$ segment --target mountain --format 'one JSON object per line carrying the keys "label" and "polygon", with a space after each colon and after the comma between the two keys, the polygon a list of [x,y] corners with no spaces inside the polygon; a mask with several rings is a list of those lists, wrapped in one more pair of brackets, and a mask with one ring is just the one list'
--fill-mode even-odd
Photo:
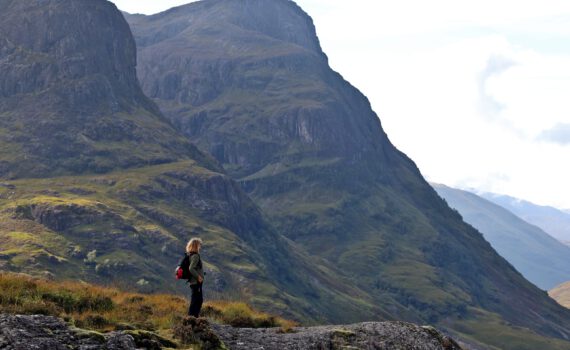
{"label": "mountain", "polygon": [[505,258],[530,281],[546,291],[564,282],[570,280],[570,247],[566,246],[549,235],[536,226],[529,224],[504,208],[470,192],[452,188],[439,184],[431,184],[442,198],[453,208],[459,211],[465,221],[480,231],[498,253]]}
{"label": "mountain", "polygon": [[570,245],[570,213],[553,207],[539,205],[520,199],[504,195],[489,193],[480,193],[481,196],[505,208],[530,223],[539,227],[552,236],[565,244]]}
{"label": "mountain", "polygon": [[561,284],[557,286],[549,291],[549,295],[558,302],[562,305],[568,308],[570,308],[570,281]]}
{"label": "mountain", "polygon": [[[515,342],[530,350],[531,338],[547,347],[536,333],[567,339],[570,335],[570,313],[525,279],[506,261],[498,255],[480,233],[464,222],[458,213],[450,209],[423,178],[414,163],[392,145],[365,96],[329,67],[326,55],[322,52],[311,18],[291,0],[205,0],[178,7],[153,16],[126,15],[137,42],[139,62],[137,71],[144,92],[155,101],[171,123],[204,151],[213,155],[254,200],[278,231],[316,256],[336,265],[353,285],[369,294],[375,304],[393,318],[434,323],[460,333],[462,337],[504,348],[515,348]],[[494,336],[496,329],[505,329],[500,338]]]}
{"label": "mountain", "polygon": [[[1,48],[0,87],[0,175],[4,178],[41,177],[87,173],[105,173],[113,170],[193,159],[213,170],[219,169],[190,143],[174,131],[155,106],[142,92],[136,78],[136,46],[131,35],[121,35],[130,31],[128,25],[120,15],[109,16],[109,5],[99,1],[87,5],[85,1],[70,2],[60,1],[14,1],[2,0],[0,18]],[[63,13],[71,14],[81,12],[88,5],[90,15],[64,17]]]}
{"label": "mountain", "polygon": [[189,292],[184,283],[175,283],[173,272],[189,237],[197,235],[204,239],[204,258],[208,275],[208,295],[245,299],[256,306],[311,323],[339,318],[354,319],[354,315],[371,318],[382,313],[365,294],[347,283],[331,263],[308,255],[303,248],[278,234],[255,204],[234,180],[228,176],[214,158],[200,151],[165,118],[154,103],[143,94],[136,76],[136,46],[127,22],[112,3],[102,0],[0,0],[0,215],[0,269],[63,279],[75,279],[120,286],[128,290]]}

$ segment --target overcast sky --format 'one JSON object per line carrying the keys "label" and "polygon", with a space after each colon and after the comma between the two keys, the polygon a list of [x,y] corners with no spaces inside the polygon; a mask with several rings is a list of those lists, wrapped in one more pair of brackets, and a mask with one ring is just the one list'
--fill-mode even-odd
{"label": "overcast sky", "polygon": [[[462,188],[472,188],[515,196],[541,204],[570,209],[570,0],[525,1],[497,0],[464,1],[460,0],[389,0],[297,0],[298,4],[313,17],[322,46],[333,68],[368,96],[392,142],[415,161],[428,180]],[[114,0],[118,7],[126,12],[151,14],[191,1],[185,0]]]}

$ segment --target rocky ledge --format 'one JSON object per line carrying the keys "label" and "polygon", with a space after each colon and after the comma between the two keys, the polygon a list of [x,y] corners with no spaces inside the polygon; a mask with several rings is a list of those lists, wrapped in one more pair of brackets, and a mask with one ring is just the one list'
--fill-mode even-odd
{"label": "rocky ledge", "polygon": [[452,339],[442,334],[432,327],[422,327],[412,324],[401,322],[365,322],[355,324],[345,325],[302,327],[293,327],[292,332],[284,333],[278,328],[257,329],[245,328],[235,328],[224,325],[212,325],[213,329],[227,346],[233,350],[281,350],[285,349],[292,350],[389,350],[401,349],[412,350],[461,350],[460,346]]}
{"label": "rocky ledge", "polygon": [[172,347],[176,345],[164,339],[154,336],[141,337],[139,332],[127,331],[117,331],[104,334],[71,328],[62,320],[56,317],[39,315],[0,315],[0,349],[7,350],[114,350],[160,349],[167,346]]}
{"label": "rocky ledge", "polygon": [[[367,322],[348,325],[335,325],[308,327],[296,327],[285,333],[279,328],[236,328],[227,325],[209,324],[206,319],[187,318],[177,331],[184,331],[183,337],[178,333],[178,337],[184,343],[190,340],[201,345],[201,349],[260,350],[372,350],[394,349],[417,350],[461,350],[460,346],[453,340],[431,327],[424,327],[402,322]],[[0,350],[28,350],[33,349],[44,350],[123,350],[175,348],[177,345],[149,332],[125,331],[117,331],[104,334],[71,328],[62,320],[55,317],[39,315],[26,316],[20,315],[0,315]]]}

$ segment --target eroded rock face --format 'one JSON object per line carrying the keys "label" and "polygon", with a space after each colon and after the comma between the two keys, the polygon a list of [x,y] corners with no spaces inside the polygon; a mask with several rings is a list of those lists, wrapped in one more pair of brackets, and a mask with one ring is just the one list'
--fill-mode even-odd
{"label": "eroded rock face", "polygon": [[296,162],[306,152],[325,158],[363,158],[380,159],[384,157],[383,149],[392,149],[370,109],[368,101],[327,67],[327,59],[321,48],[311,19],[292,1],[248,0],[244,1],[216,1],[195,3],[170,11],[159,18],[139,16],[127,16],[138,44],[139,54],[137,68],[143,91],[156,102],[177,127],[226,166],[229,172],[239,177],[253,174],[268,164],[285,161]]}
{"label": "eroded rock face", "polygon": [[167,123],[154,104],[143,94],[136,76],[136,46],[127,23],[113,4],[103,0],[0,0],[0,130],[0,177],[10,178],[33,177],[90,172],[104,173],[113,169],[165,163],[191,158],[211,163]]}
{"label": "eroded rock face", "polygon": [[4,97],[26,93],[37,92],[56,87],[62,82],[67,82],[99,75],[100,80],[94,81],[91,87],[98,91],[98,95],[90,95],[86,85],[76,94],[69,94],[70,102],[77,102],[72,107],[85,109],[85,104],[100,109],[99,103],[107,103],[109,108],[114,105],[118,107],[119,99],[127,97],[144,103],[144,99],[138,86],[135,70],[136,61],[134,41],[130,35],[128,26],[111,5],[103,1],[8,1],[4,0],[0,2],[4,11],[0,18],[0,27],[2,31],[2,38],[6,43],[1,52],[2,63],[0,73],[2,80],[0,87],[0,96]]}
{"label": "eroded rock face", "polygon": [[238,184],[222,174],[206,177],[182,171],[172,171],[155,178],[156,183],[160,185],[160,189],[155,188],[153,192],[139,190],[139,194],[153,195],[159,198],[175,198],[183,203],[199,212],[201,217],[227,228],[241,235],[250,232],[254,232],[262,230],[265,224],[262,219],[260,211],[251,200],[242,190]]}
{"label": "eroded rock face", "polygon": [[261,329],[241,328],[232,328],[231,326],[213,325],[214,329],[230,349],[239,350],[243,349],[254,350],[258,349],[271,350],[281,350],[285,349],[296,350],[333,350],[382,349],[391,350],[395,349],[418,350],[458,350],[462,348],[452,339],[443,335],[431,327],[421,327],[413,324],[401,322],[365,322],[348,325],[337,325],[310,327],[296,327],[292,333],[280,333],[278,328]]}
{"label": "eroded rock face", "polygon": [[[55,231],[64,231],[78,225],[95,223],[102,220],[122,222],[120,216],[114,213],[103,205],[99,208],[95,208],[76,204],[65,204],[35,203],[33,204],[18,206],[15,210],[14,218],[26,219],[33,220]],[[128,226],[124,222],[121,227],[124,232],[134,232],[134,228]]]}

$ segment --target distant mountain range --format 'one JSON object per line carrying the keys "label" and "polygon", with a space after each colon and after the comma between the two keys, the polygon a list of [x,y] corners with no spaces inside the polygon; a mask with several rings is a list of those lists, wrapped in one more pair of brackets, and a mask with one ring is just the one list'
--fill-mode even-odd
{"label": "distant mountain range", "polygon": [[465,221],[479,230],[495,249],[529,280],[544,290],[548,290],[562,283],[570,280],[570,247],[563,244],[539,228],[526,222],[506,209],[482,197],[470,192],[452,188],[439,184],[431,184],[448,203],[452,207],[459,211]]}
{"label": "distant mountain range", "polygon": [[570,245],[570,210],[563,210],[548,206],[543,206],[532,203],[528,201],[504,195],[489,193],[482,193],[479,195],[507,209],[528,222],[541,228],[552,236],[565,244]]}
{"label": "distant mountain range", "polygon": [[414,162],[392,145],[366,97],[331,69],[321,48],[311,19],[296,3],[286,0],[205,0],[184,5],[153,16],[123,15],[106,0],[0,0],[0,248],[0,269],[64,279],[73,278],[151,292],[175,289],[172,271],[189,236],[203,237],[209,296],[249,300],[256,307],[309,323],[336,323],[388,319],[434,324],[477,346],[507,349],[567,349],[570,336],[570,313],[518,273],[490,244],[437,194],[422,177]]}

